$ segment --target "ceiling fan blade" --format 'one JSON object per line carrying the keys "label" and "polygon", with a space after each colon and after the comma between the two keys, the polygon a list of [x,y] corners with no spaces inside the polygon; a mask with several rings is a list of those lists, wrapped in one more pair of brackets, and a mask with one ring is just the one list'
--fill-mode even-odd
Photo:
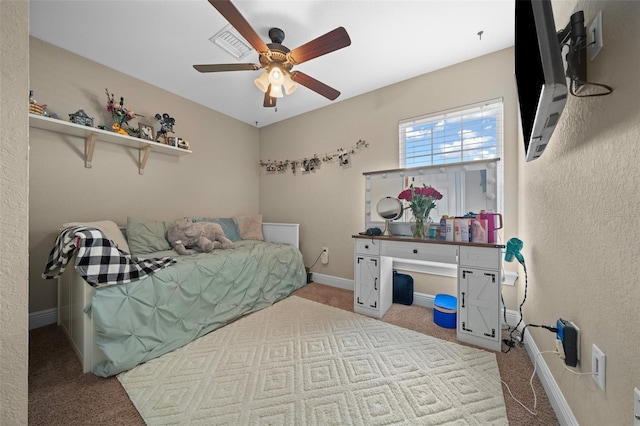
{"label": "ceiling fan blade", "polygon": [[269,85],[266,92],[265,91],[264,97],[263,106],[268,108],[271,107],[275,107],[276,105],[277,98],[273,97],[270,96],[271,87],[270,83]]}
{"label": "ceiling fan blade", "polygon": [[291,74],[291,79],[296,82],[306,87],[331,100],[335,100],[340,94],[340,92],[333,88],[301,72],[297,71],[293,71]]}
{"label": "ceiling fan blade", "polygon": [[218,11],[242,36],[250,44],[259,52],[267,52],[269,49],[263,40],[259,36],[231,2],[230,0],[209,0],[211,5],[218,10]]}
{"label": "ceiling fan blade", "polygon": [[290,52],[290,56],[296,64],[300,64],[304,62],[348,46],[352,43],[346,30],[342,26],[335,29],[299,47],[294,49]]}
{"label": "ceiling fan blade", "polygon": [[231,71],[254,70],[258,70],[262,67],[256,64],[246,63],[240,64],[213,64],[197,65],[193,65],[194,69],[202,73],[217,72]]}

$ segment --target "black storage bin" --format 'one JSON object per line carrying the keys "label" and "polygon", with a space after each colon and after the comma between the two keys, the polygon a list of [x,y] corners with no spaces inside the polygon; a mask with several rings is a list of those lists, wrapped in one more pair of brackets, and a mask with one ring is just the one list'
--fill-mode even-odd
{"label": "black storage bin", "polygon": [[393,303],[397,303],[407,305],[412,305],[413,301],[414,287],[414,282],[413,277],[407,274],[403,274],[393,271]]}

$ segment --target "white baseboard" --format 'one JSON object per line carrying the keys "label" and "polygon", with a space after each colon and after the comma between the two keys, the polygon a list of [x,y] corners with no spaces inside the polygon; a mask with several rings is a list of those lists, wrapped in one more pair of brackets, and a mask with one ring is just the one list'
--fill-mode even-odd
{"label": "white baseboard", "polygon": [[530,334],[531,333],[525,333],[524,341],[526,349],[532,363],[535,363],[537,358],[537,375],[549,399],[558,420],[561,425],[565,425],[578,426],[579,424],[553,376],[550,371],[546,362]]}
{"label": "white baseboard", "polygon": [[323,284],[334,287],[354,291],[354,284],[353,280],[346,279],[318,273],[312,272],[312,281],[318,283]]}
{"label": "white baseboard", "polygon": [[57,308],[52,308],[44,310],[35,312],[29,314],[29,330],[42,327],[48,325],[57,323],[57,319],[58,315],[57,312]]}
{"label": "white baseboard", "polygon": [[[553,409],[561,425],[578,426],[578,422],[568,404],[558,385],[550,371],[546,362],[536,345],[530,334],[526,332],[524,341],[526,349],[532,363],[537,363],[536,371],[539,379],[549,399]],[[351,280],[320,274],[313,273],[313,281],[318,283],[349,290],[354,290],[354,282]],[[433,309],[434,295],[414,292],[414,304]],[[520,321],[520,315],[518,311],[508,310],[501,310],[501,318],[504,323],[506,315],[506,320],[509,325],[513,327]],[[520,322],[518,329],[522,330],[525,324]]]}

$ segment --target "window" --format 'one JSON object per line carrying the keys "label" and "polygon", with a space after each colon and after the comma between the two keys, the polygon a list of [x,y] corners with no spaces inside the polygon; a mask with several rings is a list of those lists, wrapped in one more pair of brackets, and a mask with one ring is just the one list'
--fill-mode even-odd
{"label": "window", "polygon": [[[503,99],[501,98],[401,121],[399,127],[400,168],[408,168],[430,166],[501,158],[503,150]],[[421,176],[412,183],[432,185],[442,192],[447,192],[448,196],[438,203],[445,211],[454,212],[458,215],[468,213],[470,205],[457,199],[467,190],[464,182],[467,177],[463,175],[455,180],[441,176]],[[496,207],[498,212],[503,212],[503,165],[501,160],[496,167]]]}
{"label": "window", "polygon": [[405,168],[472,161],[501,157],[503,138],[503,103],[502,98],[442,112],[436,113],[401,121],[399,125],[400,151],[400,168]]}

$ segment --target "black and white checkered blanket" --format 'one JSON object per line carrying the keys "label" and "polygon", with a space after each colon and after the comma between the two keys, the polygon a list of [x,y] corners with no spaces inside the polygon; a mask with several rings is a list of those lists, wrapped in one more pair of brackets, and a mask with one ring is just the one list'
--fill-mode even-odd
{"label": "black and white checkered blanket", "polygon": [[55,279],[63,273],[73,255],[77,252],[75,268],[85,281],[94,287],[100,287],[110,285],[127,283],[144,278],[176,262],[176,260],[168,257],[144,259],[129,254],[118,249],[115,243],[106,237],[102,231],[92,227],[76,227],[64,228],[57,237],[53,248],[50,254],[42,277],[46,279]]}

